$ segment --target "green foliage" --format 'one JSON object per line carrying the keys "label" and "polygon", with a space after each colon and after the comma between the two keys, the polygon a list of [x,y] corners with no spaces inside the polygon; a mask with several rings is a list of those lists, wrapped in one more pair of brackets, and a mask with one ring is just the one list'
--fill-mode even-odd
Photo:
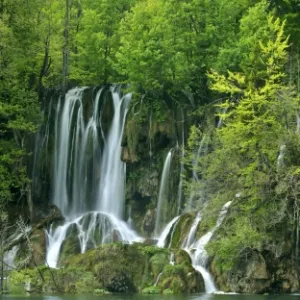
{"label": "green foliage", "polygon": [[27,292],[35,293],[37,294],[42,292],[47,293],[64,293],[91,294],[94,290],[99,288],[99,283],[94,278],[93,274],[78,268],[58,269],[54,269],[50,270],[46,267],[40,267],[39,270],[36,268],[17,271],[12,271],[10,274],[10,292],[13,294],[24,294]]}
{"label": "green foliage", "polygon": [[126,11],[128,11],[134,1],[132,0],[120,0],[116,1],[102,0],[93,1],[89,0],[85,0],[80,2],[82,7],[80,14],[82,14],[79,23],[79,30],[76,34],[76,51],[74,54],[76,63],[71,64],[71,73],[70,77],[86,84],[90,84],[111,82],[116,79],[117,70],[115,70],[113,63],[115,60],[116,52],[120,43],[120,34],[119,29],[121,21]]}
{"label": "green foliage", "polygon": [[[290,133],[295,130],[294,123],[295,113],[299,108],[299,100],[292,86],[286,85],[284,67],[287,60],[288,42],[284,33],[285,23],[274,17],[271,13],[267,13],[265,2],[261,2],[249,10],[248,14],[241,21],[240,39],[237,43],[240,52],[248,56],[240,59],[240,72],[230,72],[226,75],[212,71],[208,74],[211,89],[223,96],[224,103],[217,106],[224,110],[221,116],[224,124],[214,135],[211,151],[203,158],[201,167],[205,166],[207,170],[200,172],[205,183],[203,187],[211,200],[206,210],[213,211],[212,207],[219,207],[228,201],[233,201],[229,219],[222,232],[218,232],[218,238],[208,246],[209,254],[215,256],[215,261],[218,267],[222,272],[230,270],[241,256],[244,251],[251,249],[260,249],[262,243],[274,228],[283,222],[287,212],[286,198],[288,193],[283,196],[283,189],[291,186],[291,182],[282,184],[279,180],[289,168],[288,161],[283,162],[286,168],[280,167],[282,163],[279,157],[282,145],[289,144],[290,154],[295,151],[290,141],[297,147],[299,137]],[[191,136],[190,145],[200,138],[202,133],[193,128]],[[292,160],[296,159],[297,155],[285,155]]]}
{"label": "green foliage", "polygon": [[222,237],[222,239],[213,241],[208,245],[207,249],[209,254],[213,255],[217,254],[215,259],[218,267],[223,271],[228,271],[233,268],[233,267],[243,252],[243,251],[251,249],[259,249],[262,239],[265,237],[255,229],[248,218],[244,217],[240,217],[236,216],[236,220],[233,224],[225,226],[226,235]]}

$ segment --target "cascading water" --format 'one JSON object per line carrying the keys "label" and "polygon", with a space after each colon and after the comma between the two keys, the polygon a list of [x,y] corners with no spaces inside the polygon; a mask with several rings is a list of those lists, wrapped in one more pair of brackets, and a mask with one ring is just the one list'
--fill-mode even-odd
{"label": "cascading water", "polygon": [[[54,184],[53,203],[61,210],[67,221],[66,223],[55,228],[51,227],[48,234],[47,262],[51,268],[57,266],[62,245],[68,234],[72,229],[76,230],[82,253],[86,251],[89,245],[97,246],[99,244],[109,243],[118,240],[129,243],[142,240],[135,232],[130,229],[127,223],[123,221],[124,200],[125,165],[121,160],[121,143],[127,111],[131,95],[129,94],[122,97],[117,87],[110,87],[113,109],[113,116],[106,141],[101,124],[100,101],[103,101],[103,93],[108,93],[102,89],[98,91],[94,100],[91,116],[87,117],[83,95],[86,88],[74,88],[66,94],[64,102],[60,99],[57,105],[55,127]],[[102,140],[104,144],[102,158],[100,149]]]}
{"label": "cascading water", "polygon": [[[196,153],[195,154],[192,164],[193,170],[192,172],[193,176],[193,181],[195,182],[199,182],[198,171],[197,171],[199,160],[200,157],[206,154],[208,146],[207,141],[207,137],[208,136],[204,135],[201,140],[199,147]],[[195,195],[196,194],[194,190],[192,190],[187,203],[186,211],[190,211],[193,210],[194,199]],[[200,195],[202,195],[204,191],[200,191]],[[197,194],[199,193],[197,190]]]}
{"label": "cascading water", "polygon": [[4,253],[3,261],[4,263],[4,271],[7,271],[15,268],[15,261],[14,263],[18,250],[19,250],[19,246],[17,245],[10,250]]}
{"label": "cascading water", "polygon": [[175,226],[177,221],[179,220],[180,216],[177,216],[168,223],[163,230],[159,237],[157,241],[157,246],[162,248],[165,247],[166,243],[166,240],[169,234],[171,229]]}
{"label": "cascading water", "polygon": [[219,120],[217,126],[218,130],[219,129],[222,127],[224,120],[224,116],[227,112],[229,108],[229,106],[227,106],[224,108],[223,109],[220,116],[219,115]]}
{"label": "cascading water", "polygon": [[155,229],[154,234],[155,232],[155,236],[159,236],[164,226],[168,221],[167,218],[168,218],[168,214],[169,206],[168,208],[169,196],[169,184],[170,172],[172,156],[172,148],[168,153],[165,161],[162,173],[160,184],[158,200],[157,207],[156,216]]}
{"label": "cascading water", "polygon": [[[198,240],[196,240],[196,236],[197,230],[199,225],[202,220],[202,213],[198,212],[192,224],[189,232],[187,236],[184,240],[182,244],[181,248],[187,252],[191,258],[194,269],[198,271],[202,276],[204,281],[206,293],[213,293],[217,291],[211,274],[206,268],[207,263],[208,255],[205,248],[211,239],[215,232],[221,225],[224,219],[231,204],[231,201],[225,204],[222,208],[219,214],[215,227],[208,232],[204,235]],[[170,245],[172,241],[172,234],[177,223],[180,219],[181,216],[177,216],[170,222],[166,225],[162,233],[158,239],[157,246],[160,247],[165,247],[166,245],[167,238],[170,237]]]}
{"label": "cascading water", "polygon": [[182,246],[183,249],[187,249],[191,247],[191,246],[195,240],[196,233],[198,228],[198,226],[202,219],[202,215],[201,212],[198,212],[196,217],[192,225],[188,235],[184,241],[182,245]]}
{"label": "cascading water", "polygon": [[217,291],[212,277],[206,267],[208,256],[205,248],[215,232],[222,223],[224,219],[231,204],[231,201],[225,204],[222,208],[218,218],[215,226],[212,230],[208,232],[197,241],[191,236],[195,236],[196,228],[201,220],[201,216],[199,213],[196,217],[192,226],[186,243],[184,243],[183,248],[191,257],[193,266],[196,270],[200,272],[204,280],[206,293],[213,293]]}
{"label": "cascading water", "polygon": [[279,155],[277,159],[277,172],[281,171],[280,170],[284,165],[284,158],[286,151],[286,145],[281,145],[280,147],[280,151]]}
{"label": "cascading water", "polygon": [[97,202],[96,209],[113,215],[119,218],[123,218],[124,202],[124,194],[125,168],[125,164],[121,160],[121,143],[126,115],[131,96],[130,94],[126,95],[121,99],[119,93],[113,90],[112,94],[114,110],[114,115],[107,141],[102,158],[101,169],[101,177],[99,196],[100,201]]}

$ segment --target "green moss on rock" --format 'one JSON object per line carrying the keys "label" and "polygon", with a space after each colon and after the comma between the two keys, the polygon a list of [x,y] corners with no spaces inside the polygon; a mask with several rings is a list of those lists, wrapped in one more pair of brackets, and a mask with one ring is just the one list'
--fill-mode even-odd
{"label": "green moss on rock", "polygon": [[[97,293],[96,290],[112,292],[119,292],[124,293],[138,292],[150,294],[155,293],[185,293],[200,292],[204,290],[202,277],[193,270],[189,257],[182,251],[175,251],[175,266],[169,265],[170,250],[142,244],[125,245],[120,243],[103,245],[95,249],[90,250],[83,254],[71,254],[65,258],[65,264],[63,268],[59,269],[50,269],[44,266],[37,268],[11,272],[10,288],[13,293],[17,294],[29,292],[30,293],[59,293],[90,294]],[[154,286],[160,273],[161,274],[156,287]]]}

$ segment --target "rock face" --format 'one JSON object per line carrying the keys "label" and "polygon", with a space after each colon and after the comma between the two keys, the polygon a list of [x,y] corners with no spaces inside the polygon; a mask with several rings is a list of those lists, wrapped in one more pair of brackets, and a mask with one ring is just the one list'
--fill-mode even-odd
{"label": "rock face", "polygon": [[242,293],[255,293],[259,294],[268,293],[291,293],[299,290],[299,278],[297,274],[297,267],[292,258],[292,256],[281,256],[277,257],[271,252],[266,250],[261,252],[247,248],[240,256],[235,265],[230,271],[223,272],[218,268],[213,260],[211,264],[211,271],[215,278],[217,284],[221,290]]}
{"label": "rock face", "polygon": [[154,231],[155,225],[155,210],[152,210],[148,209],[145,216],[143,220],[143,231],[148,235],[152,235],[150,234]]}
{"label": "rock face", "polygon": [[[173,202],[177,204],[178,188],[180,177],[180,164],[181,152],[179,147],[182,142],[182,129],[178,128],[179,124],[188,130],[188,125],[183,120],[182,112],[176,113],[176,108],[171,108],[162,103],[163,107],[160,112],[159,116],[148,108],[143,108],[138,115],[132,111],[128,112],[122,143],[122,160],[126,162],[126,203],[130,205],[131,217],[133,220],[137,231],[148,237],[152,235],[155,225],[155,211],[159,191],[160,179],[166,157],[171,148],[175,149],[172,157],[172,161],[170,181],[170,193]],[[170,214],[174,217],[177,213],[177,210],[175,206]]]}

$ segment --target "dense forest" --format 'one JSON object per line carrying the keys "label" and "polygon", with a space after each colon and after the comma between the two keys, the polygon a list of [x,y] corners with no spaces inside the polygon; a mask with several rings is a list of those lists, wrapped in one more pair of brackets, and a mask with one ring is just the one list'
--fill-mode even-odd
{"label": "dense forest", "polygon": [[[104,0],[0,0],[0,206],[1,256],[5,239],[12,231],[19,211],[27,224],[39,224],[45,204],[50,205],[49,184],[44,184],[43,192],[39,194],[33,182],[36,136],[48,113],[47,107],[53,94],[63,94],[76,86],[90,86],[120,84],[124,91],[132,94],[123,143],[122,159],[128,163],[127,174],[126,202],[133,206],[134,219],[138,225],[157,205],[158,195],[143,197],[139,195],[136,200],[128,199],[134,196],[142,173],[146,172],[143,153],[155,159],[153,152],[162,152],[157,160],[157,173],[162,171],[167,146],[178,147],[177,160],[173,185],[180,189],[179,199],[173,199],[179,206],[170,205],[166,210],[174,212],[172,216],[186,212],[194,218],[197,211],[203,211],[202,232],[214,225],[219,212],[226,203],[232,201],[227,218],[206,248],[209,255],[209,267],[221,289],[230,291],[235,288],[242,292],[293,291],[299,289],[300,264],[300,27],[300,0],[292,0]],[[228,274],[254,253],[257,261],[265,259],[267,267],[273,265],[272,274],[285,265],[296,279],[280,278],[281,286],[274,278],[262,287],[238,288],[232,283],[239,280]],[[169,137],[155,147],[155,135],[159,130]],[[174,122],[179,139],[175,140],[168,131]],[[188,234],[179,223],[177,228],[181,237]],[[49,181],[49,175],[41,175],[44,181]],[[49,162],[44,159],[44,170]],[[288,288],[281,282],[289,282]],[[152,228],[146,235],[151,236]]]}

